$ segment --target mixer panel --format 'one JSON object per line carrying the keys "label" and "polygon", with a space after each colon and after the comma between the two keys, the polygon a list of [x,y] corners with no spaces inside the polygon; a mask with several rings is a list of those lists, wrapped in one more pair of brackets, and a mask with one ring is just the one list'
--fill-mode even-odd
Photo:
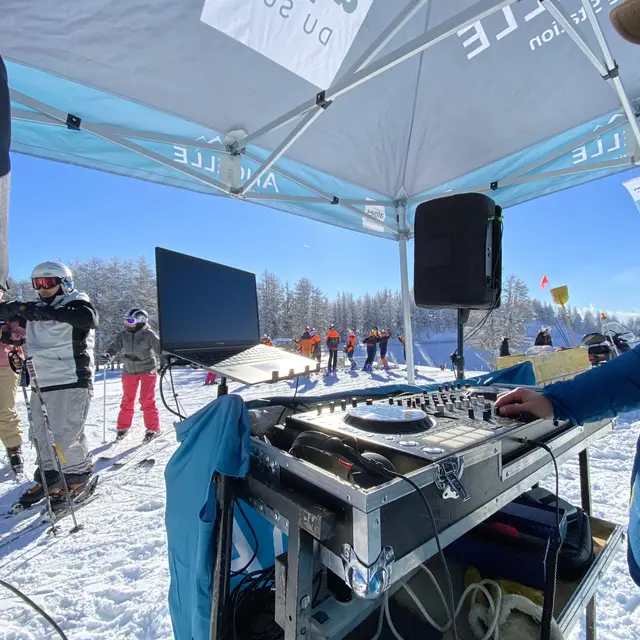
{"label": "mixer panel", "polygon": [[405,454],[433,461],[477,446],[494,438],[498,438],[523,425],[523,421],[503,418],[495,414],[494,403],[497,394],[505,390],[498,387],[470,387],[452,383],[439,386],[437,392],[403,395],[380,400],[356,398],[319,405],[312,411],[291,416],[287,420],[287,425],[299,430],[314,430],[334,433],[339,436],[352,436],[363,442],[398,451]]}

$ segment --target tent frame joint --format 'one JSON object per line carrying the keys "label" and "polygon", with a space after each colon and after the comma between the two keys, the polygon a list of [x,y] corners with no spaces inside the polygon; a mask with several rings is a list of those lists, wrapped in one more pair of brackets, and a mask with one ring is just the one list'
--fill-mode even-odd
{"label": "tent frame joint", "polygon": [[82,121],[81,118],[68,112],[66,119],[66,125],[68,129],[73,130],[80,131]]}
{"label": "tent frame joint", "polygon": [[607,69],[607,74],[603,76],[603,79],[607,81],[614,79],[619,77],[619,66],[615,60],[614,59],[614,64],[613,68],[609,69]]}
{"label": "tent frame joint", "polygon": [[333,196],[333,197],[330,203],[332,205],[336,205],[340,204],[340,200],[337,196]]}
{"label": "tent frame joint", "polygon": [[326,100],[326,90],[321,90],[316,96],[316,106],[320,107],[321,109],[326,110],[333,102],[333,100]]}
{"label": "tent frame joint", "polygon": [[495,191],[498,190],[499,186],[499,182],[498,181],[494,181],[490,183],[490,189],[491,191]]}

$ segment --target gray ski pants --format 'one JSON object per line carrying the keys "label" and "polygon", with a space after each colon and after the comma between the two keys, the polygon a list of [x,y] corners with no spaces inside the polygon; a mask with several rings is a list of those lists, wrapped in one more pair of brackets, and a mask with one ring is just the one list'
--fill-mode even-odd
{"label": "gray ski pants", "polygon": [[[66,389],[43,392],[43,398],[57,447],[60,460],[65,474],[83,474],[90,470],[92,462],[84,430],[86,420],[93,394],[91,389],[83,388]],[[37,443],[43,470],[57,470],[45,424],[41,405],[37,394],[32,391],[31,400],[33,423],[33,433],[29,436],[35,438]]]}

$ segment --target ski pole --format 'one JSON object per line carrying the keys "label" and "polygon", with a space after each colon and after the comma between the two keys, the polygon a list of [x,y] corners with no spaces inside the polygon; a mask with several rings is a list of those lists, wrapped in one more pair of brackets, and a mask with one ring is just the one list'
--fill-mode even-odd
{"label": "ski pole", "polygon": [[107,442],[106,437],[106,403],[107,381],[107,369],[108,365],[106,362],[103,369],[103,439],[102,443],[104,444]]}
{"label": "ski pole", "polygon": [[[31,379],[31,383],[40,403],[45,429],[48,435],[50,447],[59,472],[66,498],[68,503],[74,526],[70,532],[71,534],[81,530],[82,526],[78,524],[75,513],[74,507],[58,453],[55,437],[51,426],[48,414],[39,382],[33,358],[29,357],[26,361],[26,366]],[[44,476],[44,469],[41,468],[42,475]]]}
{"label": "ski pole", "polygon": [[30,428],[30,441],[34,444],[36,452],[36,464],[40,470],[43,489],[44,489],[47,510],[51,523],[52,527],[50,531],[56,536],[58,529],[55,524],[54,514],[52,509],[48,485],[45,473],[42,467],[42,459],[38,444],[35,438],[35,430],[33,424],[33,417],[27,389],[28,384],[27,379],[27,371],[25,363],[21,361],[20,385],[22,389],[27,412],[27,416]]}

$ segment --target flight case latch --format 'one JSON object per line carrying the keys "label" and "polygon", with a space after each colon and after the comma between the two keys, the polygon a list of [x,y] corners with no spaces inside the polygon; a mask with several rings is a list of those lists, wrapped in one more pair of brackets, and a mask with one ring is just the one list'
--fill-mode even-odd
{"label": "flight case latch", "polygon": [[435,481],[435,485],[442,493],[443,499],[456,499],[461,498],[463,502],[468,501],[471,497],[462,485],[461,480],[464,468],[464,462],[462,457],[456,456],[452,456],[437,463],[437,469]]}

